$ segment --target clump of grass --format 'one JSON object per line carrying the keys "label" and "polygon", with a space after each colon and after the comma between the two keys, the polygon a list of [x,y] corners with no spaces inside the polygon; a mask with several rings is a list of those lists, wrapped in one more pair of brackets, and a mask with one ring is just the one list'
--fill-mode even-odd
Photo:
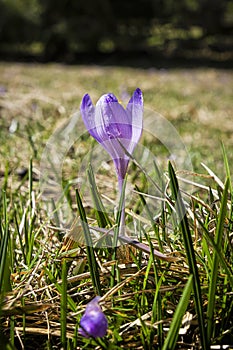
{"label": "clump of grass", "polygon": [[[143,349],[208,348],[215,344],[230,344],[232,340],[232,322],[231,318],[233,305],[232,294],[232,185],[228,177],[224,185],[212,171],[208,179],[212,186],[195,183],[196,189],[187,202],[187,193],[182,195],[182,179],[178,180],[173,167],[169,164],[168,173],[165,177],[167,183],[164,189],[169,200],[161,208],[160,215],[153,224],[149,211],[146,219],[135,213],[128,214],[127,221],[134,223],[134,232],[144,244],[151,248],[151,254],[146,254],[130,246],[122,246],[112,260],[112,248],[100,248],[92,230],[93,225],[106,228],[106,233],[115,223],[115,218],[108,215],[104,209],[100,194],[94,180],[94,174],[89,170],[96,210],[88,213],[77,192],[78,212],[82,219],[82,227],[88,240],[85,245],[77,236],[80,227],[77,223],[64,241],[65,228],[56,226],[46,215],[36,185],[32,180],[32,161],[29,167],[29,177],[24,180],[16,191],[11,191],[8,185],[9,178],[6,172],[3,182],[4,187],[1,191],[1,233],[0,238],[1,260],[0,278],[1,284],[1,343],[7,348],[36,348],[40,342],[40,348],[61,348],[74,349],[78,347],[92,349],[104,348],[109,349],[128,348]],[[86,303],[97,294],[102,294],[101,303],[110,323],[107,336],[102,339],[84,339],[77,334],[78,324]],[[154,229],[165,254],[171,255],[177,259],[171,261],[159,260],[153,253],[153,249],[158,243]],[[226,154],[223,155],[228,175],[229,169]],[[147,202],[141,191],[137,200]],[[117,278],[111,279],[113,271],[117,271]]]}

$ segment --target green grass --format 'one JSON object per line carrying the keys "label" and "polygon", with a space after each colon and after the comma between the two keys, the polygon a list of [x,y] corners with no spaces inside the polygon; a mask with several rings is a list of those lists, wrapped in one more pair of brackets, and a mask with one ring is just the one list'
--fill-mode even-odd
{"label": "green grass", "polygon": [[[203,69],[162,71],[112,67],[71,67],[59,65],[44,65],[0,64],[1,83],[7,90],[1,95],[0,138],[0,239],[0,344],[3,349],[167,349],[207,349],[212,345],[233,345],[233,296],[233,268],[232,229],[233,225],[232,172],[232,125],[230,117],[232,112],[231,92],[232,78],[231,72]],[[193,173],[187,177],[189,183],[183,181],[185,173],[168,162],[166,149],[160,142],[151,140],[145,134],[141,142],[151,153],[156,154],[156,164],[152,162],[149,175],[140,163],[131,161],[126,188],[126,221],[129,232],[150,248],[152,253],[148,254],[128,245],[122,245],[116,250],[110,247],[101,247],[101,241],[108,245],[118,234],[115,223],[120,222],[119,197],[117,191],[117,180],[111,163],[102,163],[98,171],[82,164],[95,162],[95,144],[84,134],[68,151],[62,164],[62,183],[70,210],[73,215],[71,231],[66,215],[62,215],[56,202],[52,203],[53,217],[48,203],[40,191],[39,173],[41,168],[40,160],[48,139],[58,126],[63,130],[71,115],[78,109],[82,95],[87,92],[96,100],[104,92],[112,91],[118,96],[126,92],[131,93],[137,85],[143,90],[146,108],[154,109],[171,121],[183,139],[193,164]],[[98,293],[102,297],[101,305],[108,319],[109,326],[107,336],[101,339],[85,339],[77,334],[80,319],[86,304]],[[152,247],[176,259],[169,261],[156,259]],[[77,182],[81,165],[85,168],[82,173],[90,189],[85,191],[85,182]],[[99,242],[95,234],[111,230],[116,232],[111,236],[104,236]],[[141,153],[145,163],[150,160],[150,154]],[[51,180],[56,179],[58,168],[54,167]],[[153,203],[159,203],[155,214]],[[18,126],[13,131],[13,119]],[[82,162],[88,152],[88,161]],[[93,234],[93,225],[99,229]],[[157,168],[157,164],[164,164],[163,168]]]}

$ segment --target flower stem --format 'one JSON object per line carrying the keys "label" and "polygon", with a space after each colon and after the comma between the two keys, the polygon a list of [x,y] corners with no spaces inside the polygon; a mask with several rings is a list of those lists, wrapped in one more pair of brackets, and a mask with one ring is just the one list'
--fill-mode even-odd
{"label": "flower stem", "polygon": [[[119,234],[123,236],[124,236],[125,232],[125,197],[124,195],[121,211],[121,216],[120,223]],[[118,179],[118,184],[120,197],[121,199],[123,188],[124,180],[125,179],[119,176]]]}

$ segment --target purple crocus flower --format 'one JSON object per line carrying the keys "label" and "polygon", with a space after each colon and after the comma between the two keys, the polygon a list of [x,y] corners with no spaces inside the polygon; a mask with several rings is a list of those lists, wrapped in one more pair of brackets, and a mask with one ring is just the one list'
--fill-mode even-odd
{"label": "purple crocus flower", "polygon": [[110,155],[114,162],[118,178],[120,191],[122,188],[122,184],[126,174],[129,161],[129,156],[133,151],[139,140],[142,132],[143,106],[143,98],[141,90],[138,87],[134,92],[125,110],[123,107],[118,101],[116,97],[111,93],[103,95],[98,101],[95,108],[88,93],[84,96],[81,105],[81,114],[85,125],[91,136],[93,136],[104,148]]}
{"label": "purple crocus flower", "polygon": [[87,304],[85,312],[80,321],[80,327],[78,331],[80,335],[81,335],[87,338],[94,337],[92,338],[101,337],[106,336],[108,324],[107,319],[102,310],[99,304],[100,296],[96,296],[94,299]]}

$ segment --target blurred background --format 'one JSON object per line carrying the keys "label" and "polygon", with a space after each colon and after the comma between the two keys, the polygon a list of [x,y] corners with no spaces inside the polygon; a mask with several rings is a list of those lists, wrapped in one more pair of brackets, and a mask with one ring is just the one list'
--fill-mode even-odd
{"label": "blurred background", "polygon": [[108,60],[108,64],[112,62],[132,64],[151,64],[155,60],[169,60],[180,59],[212,62],[218,64],[231,65],[233,56],[233,1],[225,0],[109,0],[0,0],[0,60],[19,60],[60,61],[70,63],[76,63],[102,61]]}

